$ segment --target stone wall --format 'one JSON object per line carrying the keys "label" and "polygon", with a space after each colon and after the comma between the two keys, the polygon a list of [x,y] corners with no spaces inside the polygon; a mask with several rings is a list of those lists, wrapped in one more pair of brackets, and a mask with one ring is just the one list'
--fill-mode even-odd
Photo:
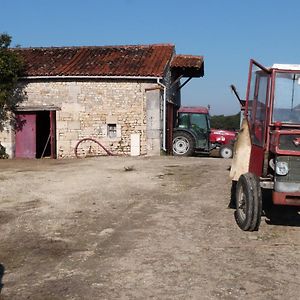
{"label": "stone wall", "polygon": [[[147,154],[147,132],[152,129],[147,126],[147,104],[146,89],[158,86],[155,82],[151,83],[135,81],[122,81],[118,80],[110,81],[89,81],[85,80],[79,81],[68,81],[42,80],[38,81],[29,81],[26,87],[26,91],[28,100],[22,104],[22,109],[26,111],[46,109],[50,107],[54,107],[56,111],[56,124],[57,158],[74,157],[74,149],[77,143],[80,139],[90,137],[94,138],[117,154],[130,154],[131,134],[139,134],[140,138],[140,154],[143,155]],[[14,135],[8,129],[4,132],[0,133],[0,142],[4,141],[4,145],[13,151]],[[152,100],[160,102],[160,95],[158,92]],[[154,109],[157,110],[154,114],[160,114],[159,105],[154,105]],[[160,145],[156,150],[152,153],[159,153]],[[156,123],[155,130],[160,130]]]}
{"label": "stone wall", "polygon": [[1,132],[0,130],[0,144],[5,147],[6,153],[10,156],[8,157],[13,157],[14,149],[14,133],[12,130],[11,126],[7,123],[4,127],[3,131]]}

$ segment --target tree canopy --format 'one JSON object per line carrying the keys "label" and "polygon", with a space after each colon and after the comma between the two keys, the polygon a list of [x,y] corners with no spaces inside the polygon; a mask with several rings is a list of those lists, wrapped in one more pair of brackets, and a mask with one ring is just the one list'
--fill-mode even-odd
{"label": "tree canopy", "polygon": [[11,43],[11,37],[7,34],[0,34],[0,130],[3,130],[4,123],[9,119],[13,125],[15,120],[11,112],[13,112],[18,104],[24,100],[24,93],[22,89],[18,84],[18,79],[22,74],[23,69],[24,65],[20,56],[16,52],[9,48]]}

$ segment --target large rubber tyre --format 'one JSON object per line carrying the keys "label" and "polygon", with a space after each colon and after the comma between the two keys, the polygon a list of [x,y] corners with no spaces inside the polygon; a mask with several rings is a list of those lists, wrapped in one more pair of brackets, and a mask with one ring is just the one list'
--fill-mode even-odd
{"label": "large rubber tyre", "polygon": [[233,154],[233,146],[229,144],[225,145],[224,145],[220,147],[219,153],[220,157],[227,159],[232,158]]}
{"label": "large rubber tyre", "polygon": [[242,230],[247,231],[257,231],[259,227],[261,221],[262,205],[262,194],[258,177],[250,172],[245,174],[241,175],[237,183],[236,190],[236,208],[234,216],[237,224]]}
{"label": "large rubber tyre", "polygon": [[173,138],[173,155],[178,156],[190,156],[194,153],[195,143],[194,139],[189,133],[183,132],[175,132]]}

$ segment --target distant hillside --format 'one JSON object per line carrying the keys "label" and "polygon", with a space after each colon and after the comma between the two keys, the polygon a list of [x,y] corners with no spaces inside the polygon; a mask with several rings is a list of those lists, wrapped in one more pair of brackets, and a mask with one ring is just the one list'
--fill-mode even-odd
{"label": "distant hillside", "polygon": [[240,127],[240,113],[237,114],[228,116],[220,115],[211,116],[211,128],[221,129],[232,130],[238,130]]}

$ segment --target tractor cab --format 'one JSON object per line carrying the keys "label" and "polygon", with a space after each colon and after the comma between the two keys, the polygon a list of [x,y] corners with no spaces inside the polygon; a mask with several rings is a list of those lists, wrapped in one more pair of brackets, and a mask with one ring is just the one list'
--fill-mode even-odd
{"label": "tractor cab", "polygon": [[211,150],[209,137],[210,131],[209,112],[207,108],[203,107],[181,107],[177,113],[177,122],[173,132],[173,154],[180,156],[187,156],[191,155],[196,152],[197,153],[208,154]]}
{"label": "tractor cab", "polygon": [[273,205],[287,205],[300,206],[300,65],[275,64],[269,68],[264,67],[252,59],[250,65],[246,100],[243,106],[244,115],[241,127],[235,146],[230,175],[233,181],[235,204],[236,208],[235,215],[236,222],[241,229],[247,231],[258,230],[260,222],[263,204],[262,189],[271,190]]}

